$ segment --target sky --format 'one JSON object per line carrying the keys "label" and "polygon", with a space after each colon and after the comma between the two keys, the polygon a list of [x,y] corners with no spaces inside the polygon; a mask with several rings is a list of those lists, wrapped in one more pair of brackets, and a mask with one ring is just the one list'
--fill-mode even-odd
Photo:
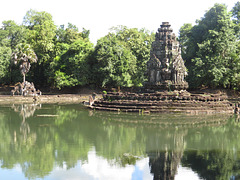
{"label": "sky", "polygon": [[64,24],[72,23],[78,27],[80,31],[84,28],[90,30],[90,39],[95,45],[98,39],[106,35],[110,32],[110,28],[115,26],[122,25],[126,26],[129,28],[145,28],[150,31],[156,32],[162,22],[170,22],[175,33],[178,34],[180,27],[185,23],[191,23],[194,25],[196,20],[204,16],[205,12],[215,5],[215,3],[226,4],[228,7],[229,12],[238,1],[239,0],[162,0],[88,0],[32,0],[8,0],[1,3],[0,10],[0,22],[7,20],[14,20],[17,24],[21,24],[27,11],[31,9],[38,11],[46,11],[52,15],[54,23],[58,26]]}

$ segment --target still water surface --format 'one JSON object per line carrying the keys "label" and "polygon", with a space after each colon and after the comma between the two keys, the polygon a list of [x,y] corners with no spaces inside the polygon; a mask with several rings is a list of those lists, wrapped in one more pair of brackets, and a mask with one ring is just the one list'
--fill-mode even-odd
{"label": "still water surface", "polygon": [[238,117],[232,117],[228,115],[214,116],[197,116],[153,114],[149,115],[89,111],[80,105],[28,105],[16,105],[0,106],[0,179],[16,179],[20,180],[31,179],[62,180],[71,180],[82,179],[93,180],[97,179],[112,180],[116,179],[127,180],[173,179],[177,180],[182,179],[186,180],[213,179],[240,179],[240,122],[238,122]]}

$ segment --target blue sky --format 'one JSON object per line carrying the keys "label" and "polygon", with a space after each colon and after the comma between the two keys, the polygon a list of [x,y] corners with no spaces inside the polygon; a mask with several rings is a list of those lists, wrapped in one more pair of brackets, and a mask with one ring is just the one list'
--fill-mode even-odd
{"label": "blue sky", "polygon": [[169,21],[175,33],[177,34],[181,26],[185,23],[190,23],[194,24],[196,20],[201,18],[207,10],[211,8],[216,3],[226,4],[230,11],[237,1],[238,0],[180,0],[147,0],[143,1],[135,0],[72,0],[65,1],[61,0],[57,1],[53,0],[9,0],[1,3],[0,10],[0,23],[4,20],[13,20],[20,24],[22,23],[23,18],[27,11],[31,9],[39,11],[45,11],[51,14],[56,25],[66,24],[69,22],[77,26],[80,31],[83,27],[86,29],[90,29],[90,38],[93,43],[96,43],[97,39],[106,35],[111,27],[119,25],[124,25],[130,28],[134,27],[139,28],[144,28],[155,32],[163,21]]}

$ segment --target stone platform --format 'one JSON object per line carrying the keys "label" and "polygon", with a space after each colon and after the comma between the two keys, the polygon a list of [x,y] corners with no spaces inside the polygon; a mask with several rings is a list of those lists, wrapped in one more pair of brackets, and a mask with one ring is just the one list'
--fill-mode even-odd
{"label": "stone platform", "polygon": [[201,114],[229,113],[234,113],[235,105],[227,100],[227,95],[203,94],[192,94],[186,91],[172,91],[174,92],[162,91],[164,92],[140,93],[129,93],[109,92],[106,94],[104,94],[102,99],[96,100],[94,102],[90,107],[90,108],[98,110],[116,111],[127,112],[150,113],[178,113]]}
{"label": "stone platform", "polygon": [[147,72],[148,80],[144,85],[143,93],[125,93],[109,92],[103,96],[103,98],[99,100],[90,99],[88,105],[93,109],[99,110],[118,111],[128,112],[151,113],[157,112],[162,113],[184,113],[199,114],[230,113],[239,112],[239,108],[229,101],[226,96],[219,94],[192,94],[186,91],[188,88],[188,84],[185,79],[187,75],[187,70],[185,66],[184,61],[181,55],[181,46],[169,23],[164,21],[155,34],[155,40],[152,44],[150,54],[150,58],[147,64]]}

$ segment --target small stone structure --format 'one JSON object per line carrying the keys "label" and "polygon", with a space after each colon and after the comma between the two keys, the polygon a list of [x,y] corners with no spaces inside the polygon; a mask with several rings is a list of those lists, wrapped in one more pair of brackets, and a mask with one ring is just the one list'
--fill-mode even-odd
{"label": "small stone structure", "polygon": [[16,93],[16,95],[29,96],[38,96],[42,94],[40,90],[36,90],[33,83],[27,82],[29,81],[25,81],[21,83],[19,81],[16,85],[15,83],[15,86],[13,90],[11,90],[11,94],[13,97]]}
{"label": "small stone structure", "polygon": [[183,79],[187,76],[187,71],[182,58],[181,53],[181,48],[178,41],[177,42],[176,37],[171,28],[169,22],[163,22],[161,26],[156,33],[155,40],[152,44],[152,48],[150,54],[150,59],[147,63],[148,82],[146,83],[146,87],[149,87],[151,89],[158,89],[175,90],[175,89],[179,90],[188,88],[188,83]]}

